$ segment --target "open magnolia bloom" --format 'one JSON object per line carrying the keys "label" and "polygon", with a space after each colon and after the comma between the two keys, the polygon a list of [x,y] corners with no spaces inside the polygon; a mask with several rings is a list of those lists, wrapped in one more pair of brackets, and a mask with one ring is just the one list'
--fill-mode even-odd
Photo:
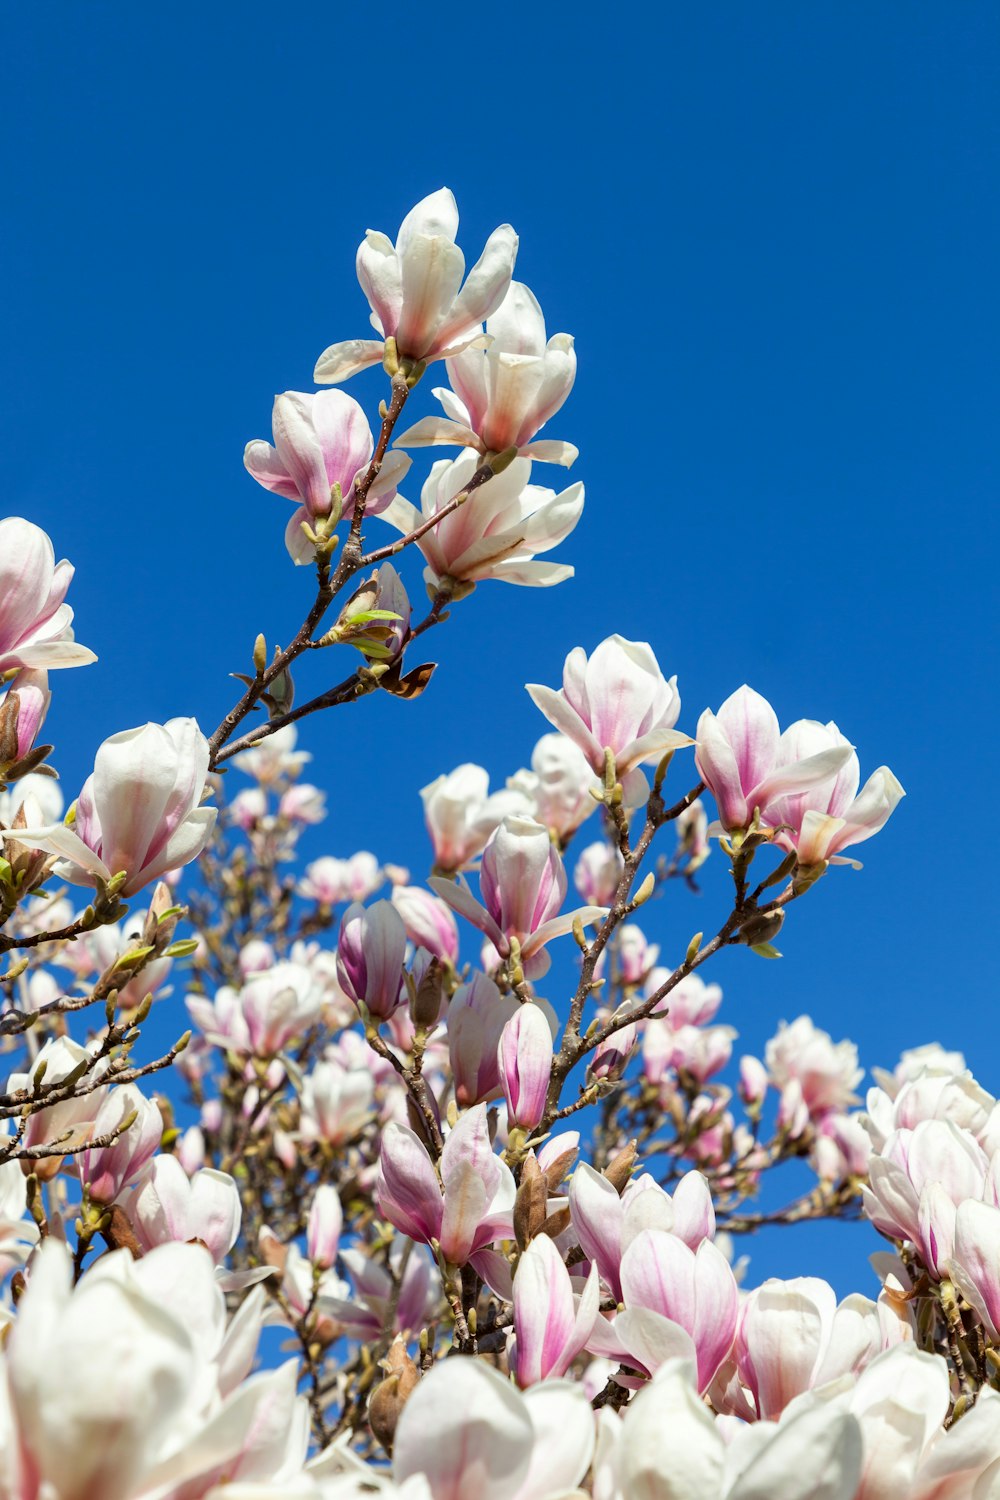
{"label": "open magnolia bloom", "polygon": [[[526,459],[517,459],[476,489],[466,501],[416,542],[426,561],[424,576],[429,592],[454,591],[454,584],[471,584],[488,579],[535,587],[547,587],[574,576],[573,566],[535,560],[536,554],[549,551],[571,534],[582,514],[585,487],[578,482],[561,493],[528,483],[532,464]],[[385,508],[381,517],[406,536],[440,512],[468,486],[481,458],[476,449],[468,447],[456,460],[435,462],[421,492],[421,511],[398,495]]]}
{"label": "open magnolia bloom", "polygon": [[594,772],[603,777],[606,750],[613,751],[616,771],[629,805],[636,805],[647,793],[646,779],[638,768],[642,764],[656,765],[667,752],[692,744],[690,737],[675,729],[681,705],[676,676],[666,680],[648,643],[630,641],[616,634],[602,641],[589,657],[581,646],[573,649],[565,660],[561,690],[538,684],[526,684],[526,690],[545,717],[582,750]]}
{"label": "open magnolia bloom", "polygon": [[52,542],[41,528],[18,516],[0,520],[0,676],[16,668],[65,668],[84,665],[97,661],[94,653],[74,640],[72,627],[73,611],[64,601],[75,570],[66,560],[56,564]]}
{"label": "open magnolia bloom", "polygon": [[[360,405],[345,393],[337,391],[306,393],[290,391],[274,397],[272,420],[274,446],[262,440],[249,441],[244,452],[244,467],[263,487],[299,505],[286,527],[285,541],[288,552],[298,566],[312,562],[315,550],[302,527],[331,515],[333,485],[339,488],[344,515],[351,516],[356,504],[356,485],[371,461],[374,445],[371,429]],[[411,462],[404,454],[388,454],[366,496],[366,514],[376,514],[388,504]]]}
{"label": "open magnolia bloom", "polygon": [[385,339],[394,338],[399,356],[415,362],[448,358],[474,345],[481,347],[486,341],[480,325],[501,303],[510,285],[519,239],[510,224],[503,224],[490,235],[482,255],[463,283],[465,257],[455,242],[460,217],[452,190],[443,188],[421,200],[404,218],[394,246],[385,234],[369,229],[357,252],[357,275],[372,308],[371,323],[381,337],[377,340],[350,340],[332,345],[319,357],[313,378],[320,384],[338,384],[365,367],[383,361]]}
{"label": "open magnolia bloom", "polygon": [[576,362],[573,337],[562,332],[547,339],[542,309],[528,286],[513,281],[502,304],[487,322],[488,348],[472,345],[447,363],[452,389],[436,388],[433,393],[445,409],[446,417],[425,417],[396,440],[399,447],[415,447],[439,444],[472,446],[482,453],[500,453],[514,446],[524,456],[569,467],[579,455],[575,445],[559,440],[534,440],[539,430],[563,405],[575,382]]}
{"label": "open magnolia bloom", "polygon": [[128,875],[120,893],[127,897],[167,872],[192,862],[208,844],[217,816],[217,809],[199,806],[208,774],[209,746],[193,718],[176,718],[162,725],[152,723],[111,736],[98,749],[93,773],[86,782],[78,798],[74,828],[58,825],[1,835],[59,857],[59,875],[76,884],[97,886],[124,872]]}
{"label": "open magnolia bloom", "polygon": [[561,857],[552,844],[547,830],[529,817],[513,816],[505,818],[484,848],[480,873],[481,903],[474,898],[467,885],[436,876],[428,881],[437,894],[488,937],[502,959],[510,956],[515,939],[526,978],[535,979],[546,973],[551,962],[544,946],[555,937],[571,932],[577,918],[584,924],[604,918],[606,908],[584,907],[559,916],[568,883]]}

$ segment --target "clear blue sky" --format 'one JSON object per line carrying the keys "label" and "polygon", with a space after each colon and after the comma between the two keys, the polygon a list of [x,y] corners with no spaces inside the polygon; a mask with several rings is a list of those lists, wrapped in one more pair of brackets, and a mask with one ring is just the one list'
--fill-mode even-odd
{"label": "clear blue sky", "polygon": [[[930,1037],[966,1048],[984,1084],[1000,1089],[995,934],[996,630],[1000,15],[994,5],[732,3],[629,11],[518,3],[484,13],[460,5],[95,4],[9,7],[4,18],[4,500],[0,509],[42,522],[75,565],[79,637],[99,651],[100,666],[60,676],[51,721],[71,796],[102,737],[126,725],[192,711],[210,729],[225,710],[257,632],[287,638],[308,604],[309,573],[292,568],[281,545],[287,510],[242,471],[243,443],[268,433],[273,392],[310,388],[314,359],[329,342],[367,332],[367,307],[354,279],[354,249],[367,225],[393,232],[413,201],[446,182],[457,192],[469,256],[505,218],[522,234],[518,273],[539,294],[550,328],[577,336],[578,386],[552,434],[577,441],[588,500],[582,525],[561,551],[577,577],[553,592],[483,586],[435,643],[441,672],[420,703],[373,702],[310,722],[304,736],[334,809],[326,841],[339,854],[364,844],[419,871],[425,854],[417,790],[438,771],[473,758],[499,780],[524,762],[544,725],[521,690],[526,679],[556,683],[566,650],[616,631],[652,642],[666,671],[680,674],[686,728],[746,679],[773,700],[782,718],[833,716],[859,747],[864,772],[888,761],[910,793],[885,834],[867,846],[863,873],[832,872],[785,928],[781,965],[734,953],[720,967],[729,1019],[756,1051],[779,1019],[807,1011],[877,1064]],[[864,1282],[864,1237],[791,1231],[789,1250],[755,1249],[754,1273],[795,1269],[800,1252],[844,1289]],[[723,899],[717,870],[699,903],[678,896],[649,928],[675,955]],[[334,669],[315,659],[299,691],[325,687]],[[380,387],[367,376],[349,388],[373,409]]]}

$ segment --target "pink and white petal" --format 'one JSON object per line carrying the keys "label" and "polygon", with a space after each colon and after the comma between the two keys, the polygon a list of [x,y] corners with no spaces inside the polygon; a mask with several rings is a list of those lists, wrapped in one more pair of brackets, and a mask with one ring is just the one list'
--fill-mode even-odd
{"label": "pink and white petal", "polygon": [[482,452],[482,445],[476,433],[460,424],[445,418],[430,416],[420,420],[399,437],[395,439],[394,446],[403,448],[429,446],[440,444],[463,447],[473,446]]}
{"label": "pink and white petal", "polygon": [[395,1435],[392,1478],[400,1485],[412,1476],[425,1475],[435,1500],[512,1500],[527,1476],[535,1433],[523,1398],[509,1381],[480,1361],[452,1359],[441,1362],[424,1378],[407,1401]]}
{"label": "pink and white petal", "polygon": [[409,210],[401,224],[397,235],[396,248],[401,255],[406,252],[415,236],[441,236],[451,241],[455,240],[459,225],[459,215],[456,199],[451,189],[443,187],[427,195]]}
{"label": "pink and white petal", "polygon": [[434,352],[438,330],[457,296],[465,270],[464,254],[455,243],[441,235],[420,233],[411,236],[401,260],[402,290],[402,306],[395,333],[399,353],[419,359]]}
{"label": "pink and white petal", "polygon": [[534,1436],[528,1473],[520,1488],[511,1496],[511,1500],[576,1500],[582,1493],[574,1488],[581,1483],[591,1464],[595,1445],[595,1427],[593,1411],[579,1382],[552,1379],[536,1386],[524,1395],[524,1401],[533,1425]]}
{"label": "pink and white petal", "polygon": [[254,440],[247,443],[244,452],[244,465],[253,478],[268,490],[292,501],[300,501],[301,497],[297,486],[282,463],[276,449],[269,443],[263,440]]}
{"label": "pink and white petal", "polygon": [[432,394],[440,403],[445,413],[446,418],[470,430],[472,425],[469,413],[463,401],[452,391],[444,386],[432,389]]}
{"label": "pink and white petal", "polygon": [[396,494],[385,508],[380,511],[380,519],[394,527],[404,535],[408,535],[422,525],[426,519],[419,510],[402,496]]}
{"label": "pink and white petal", "polygon": [[571,443],[559,440],[534,440],[521,447],[519,451],[522,456],[541,462],[552,463],[566,468],[571,467],[580,454],[578,448]]}
{"label": "pink and white petal", "polygon": [[[530,683],[525,685],[526,690],[536,706],[554,727],[565,735],[582,750],[594,770],[600,774],[604,767],[604,753],[590,729],[584,722],[577,711],[568,703],[564,692],[544,685]],[[568,667],[570,658],[566,658]]]}
{"label": "pink and white petal", "polygon": [[764,811],[770,801],[777,797],[800,789],[821,786],[835,778],[855,752],[854,747],[848,743],[834,746],[786,766],[777,767],[754,788],[752,801]]}
{"label": "pink and white petal", "polygon": [[650,1374],[654,1374],[659,1367],[671,1359],[679,1359],[696,1364],[697,1355],[694,1340],[680,1324],[655,1311],[642,1307],[634,1307],[620,1313],[616,1320],[617,1332],[629,1352],[627,1363],[638,1364]]}
{"label": "pink and white petal", "polygon": [[0,656],[0,671],[13,666],[21,666],[25,668],[45,668],[51,670],[65,669],[90,664],[98,660],[96,654],[88,648],[71,640],[61,640],[29,644],[20,646],[6,656]]}
{"label": "pink and white petal", "polygon": [[497,567],[490,575],[498,581],[520,586],[535,587],[551,587],[575,576],[575,568],[571,565],[531,560],[522,561],[512,558],[499,563]]}
{"label": "pink and white petal", "polygon": [[317,384],[338,384],[364,369],[381,362],[384,355],[384,340],[354,339],[338,343],[328,347],[320,356],[316,364],[313,377]]}
{"label": "pink and white petal", "polygon": [[399,260],[395,247],[385,234],[369,229],[358,249],[356,260],[356,270],[359,282],[384,336],[394,334],[402,303],[402,283]]}
{"label": "pink and white petal", "polygon": [[18,830],[0,829],[0,839],[17,841],[29,848],[36,848],[66,861],[90,875],[107,882],[111,877],[112,873],[100,858],[70,829],[61,823],[33,830]]}
{"label": "pink and white petal", "polygon": [[184,866],[199,856],[210,841],[218,815],[218,809],[211,807],[200,807],[192,810],[169,838],[155,859],[131,876],[123,890],[130,896],[143,886],[169,871]]}
{"label": "pink and white petal", "polygon": [[656,764],[667,752],[692,746],[696,743],[690,736],[674,729],[655,729],[628,744],[624,757],[617,763],[619,772],[629,770],[637,763]]}
{"label": "pink and white petal", "polygon": [[443,346],[445,340],[452,341],[456,335],[471,325],[481,325],[498,307],[507,293],[511,281],[519,243],[517,235],[510,224],[503,224],[493,231],[486,243],[481,257],[471,269],[461,290],[455,299],[451,313],[443,327],[439,331],[439,338]]}
{"label": "pink and white petal", "polygon": [[525,957],[529,957],[555,938],[571,932],[577,919],[585,926],[602,922],[608,914],[608,907],[585,906],[550,919],[535,930],[521,946],[521,952]]}
{"label": "pink and white petal", "polygon": [[449,880],[443,877],[431,876],[428,881],[431,888],[456,912],[485,934],[501,954],[508,951],[508,944],[499,927],[491,915],[475,898],[466,884]]}
{"label": "pink and white petal", "polygon": [[[368,491],[368,499],[377,498],[395,489],[405,476],[412,464],[412,460],[409,455],[399,450],[394,449],[385,455],[378,474]],[[378,513],[384,517],[385,509]]]}
{"label": "pink and white petal", "polygon": [[310,565],[315,559],[315,545],[308,538],[303,530],[303,525],[310,523],[311,519],[305,506],[299,506],[286,524],[284,537],[285,547],[296,566]]}

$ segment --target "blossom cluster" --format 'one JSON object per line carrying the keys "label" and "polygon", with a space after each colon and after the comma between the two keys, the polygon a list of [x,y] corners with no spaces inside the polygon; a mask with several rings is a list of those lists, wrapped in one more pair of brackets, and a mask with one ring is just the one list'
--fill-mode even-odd
{"label": "blossom cluster", "polygon": [[[342,1500],[376,1493],[411,1500],[709,1500],[986,1500],[1000,1492],[1000,1107],[954,1054],[932,1044],[912,1050],[865,1091],[857,1049],[805,1016],[777,1019],[761,1056],[738,1053],[737,1007],[704,968],[723,948],[773,960],[780,932],[887,823],[904,791],[885,765],[862,784],[858,752],[833,722],[801,718],[782,730],[774,708],[749,686],[695,715],[653,645],[617,634],[568,649],[560,685],[526,684],[545,729],[500,786],[459,754],[420,792],[427,860],[416,875],[379,853],[323,843],[327,793],[310,779],[309,716],[385,690],[405,701],[432,688],[433,664],[412,659],[480,584],[558,585],[573,568],[544,556],[571,536],[585,501],[581,483],[556,492],[533,482],[534,464],[571,466],[576,447],[542,432],[568,401],[577,373],[572,337],[548,332],[538,300],[513,277],[519,237],[502,224],[466,275],[454,197],[444,188],[415,205],[394,238],[369,229],[356,261],[376,337],[336,342],[318,358],[315,391],[275,396],[271,440],[246,445],[245,470],[291,505],[286,551],[316,582],[302,626],[286,647],[254,641],[239,696],[210,735],[189,716],[112,734],[68,809],[40,735],[51,702],[48,672],[94,662],[73,637],[69,567],[33,522],[0,520],[0,1044],[9,1062],[0,1108],[0,1490],[14,1500]],[[865,1218],[875,1250],[870,1288],[844,1297],[812,1274],[752,1281],[741,1248],[762,1224]],[[710,860],[727,894],[712,934],[654,939],[659,903],[686,900]],[[389,384],[375,427],[342,383],[380,363]],[[398,429],[429,364],[438,362],[448,383],[432,392],[442,411]],[[339,651],[346,676],[305,699],[296,691],[318,652]],[[432,463],[414,504],[411,456],[427,445],[459,450]],[[403,577],[418,552],[430,607],[421,615]],[[808,1185],[775,1209],[793,1162]]]}

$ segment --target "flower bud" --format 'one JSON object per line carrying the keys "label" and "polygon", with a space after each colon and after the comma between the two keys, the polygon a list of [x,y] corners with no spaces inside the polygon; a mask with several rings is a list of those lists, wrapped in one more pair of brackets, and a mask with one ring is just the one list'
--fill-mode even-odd
{"label": "flower bud", "polygon": [[504,1027],[497,1053],[501,1082],[508,1107],[509,1123],[531,1130],[539,1124],[544,1114],[553,1056],[552,1035],[544,1013],[536,1005],[528,1003],[521,1006]]}
{"label": "flower bud", "polygon": [[343,1224],[343,1214],[340,1198],[336,1188],[329,1184],[322,1184],[315,1191],[307,1225],[307,1255],[313,1266],[328,1271],[336,1261]]}
{"label": "flower bud", "polygon": [[417,1367],[406,1351],[405,1341],[402,1335],[397,1335],[384,1362],[387,1373],[386,1377],[373,1391],[369,1402],[368,1417],[372,1432],[387,1453],[391,1453],[396,1429],[406,1402],[421,1379]]}

